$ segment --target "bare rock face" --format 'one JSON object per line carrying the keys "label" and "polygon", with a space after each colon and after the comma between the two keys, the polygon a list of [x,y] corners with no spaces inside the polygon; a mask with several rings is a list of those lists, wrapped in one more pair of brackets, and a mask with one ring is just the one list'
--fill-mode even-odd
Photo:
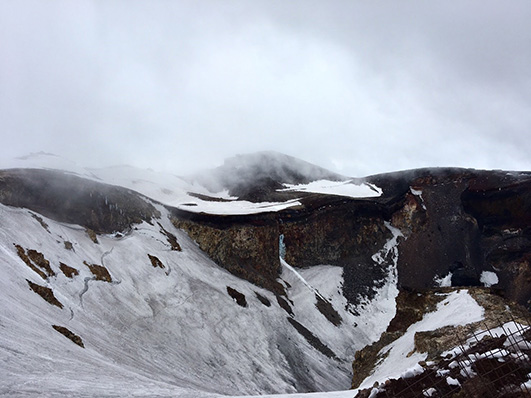
{"label": "bare rock face", "polygon": [[374,176],[367,179],[383,189],[384,195],[376,200],[384,202],[392,213],[391,224],[400,229],[406,238],[399,244],[398,276],[399,289],[427,289],[434,286],[434,280],[451,274],[452,286],[481,286],[481,276],[484,271],[495,272],[499,279],[497,286],[507,297],[531,308],[531,266],[531,173],[521,172],[485,171],[466,169],[443,168],[439,169],[422,169]]}
{"label": "bare rock face", "polygon": [[286,210],[280,212],[239,216],[223,216],[187,213],[174,209],[172,221],[176,227],[185,230],[214,261],[234,274],[278,294],[284,294],[284,288],[278,281],[281,271],[280,260],[280,239],[285,247],[285,259],[290,265],[302,268],[322,264],[343,266],[345,279],[344,292],[354,303],[362,297],[370,297],[375,292],[370,288],[379,284],[386,276],[387,268],[378,266],[366,266],[372,262],[371,257],[381,249],[391,234],[385,226],[382,207],[372,202],[351,200],[334,196],[316,195],[302,200],[303,204],[296,209]]}
{"label": "bare rock face", "polygon": [[[434,276],[443,276],[452,271],[455,280],[452,281],[454,285],[476,286],[480,284],[479,277],[481,266],[480,235],[476,220],[464,211],[461,201],[461,194],[468,187],[467,174],[460,171],[439,176],[433,175],[412,180],[410,192],[406,194],[406,206],[394,216],[393,222],[397,224],[405,224],[410,236],[400,244],[398,268],[400,286],[415,289],[432,288]],[[410,212],[403,214],[409,206]]]}
{"label": "bare rock face", "polygon": [[375,202],[320,195],[316,197],[310,197],[302,199],[303,207],[298,209],[287,209],[279,214],[279,230],[282,235],[285,246],[285,259],[290,265],[302,268],[321,264],[334,265],[343,267],[344,286],[343,293],[351,303],[356,303],[362,296],[371,298],[374,292],[373,287],[377,287],[387,276],[387,268],[374,264],[371,257],[382,248],[391,235],[390,230],[385,226],[386,208]]}
{"label": "bare rock face", "polygon": [[43,286],[37,284],[28,280],[26,280],[31,290],[38,294],[40,296],[46,301],[51,304],[56,306],[62,309],[63,308],[63,304],[56,298],[53,292],[50,288]]}
{"label": "bare rock face", "polygon": [[89,269],[94,276],[95,280],[103,281],[105,282],[112,283],[112,278],[107,268],[101,265],[95,264],[89,264],[85,261],[84,263]]}
{"label": "bare rock face", "polygon": [[464,207],[477,221],[481,235],[480,244],[482,255],[483,268],[497,273],[499,277],[498,287],[504,291],[508,297],[531,308],[531,180],[527,179],[522,181],[514,180],[492,182],[487,178],[476,178],[470,182],[469,187],[463,192],[462,197]]}
{"label": "bare rock face", "polygon": [[278,294],[283,294],[283,287],[277,280],[280,275],[280,268],[278,238],[278,226],[274,217],[270,215],[259,215],[254,217],[242,216],[223,216],[186,214],[178,211],[172,221],[175,226],[184,230],[197,242],[199,246],[212,260],[232,273],[257,285],[268,289]]}
{"label": "bare rock face", "polygon": [[76,269],[65,264],[61,262],[59,262],[59,266],[64,275],[69,278],[73,278],[75,276],[79,275],[79,271]]}
{"label": "bare rock face", "polygon": [[64,326],[52,325],[52,326],[55,330],[63,335],[79,346],[83,348],[85,348],[82,340],[81,337],[75,334],[65,327]]}
{"label": "bare rock face", "polygon": [[242,307],[247,307],[247,302],[246,298],[244,294],[229,286],[227,286],[227,292],[231,298],[236,301],[236,303]]}
{"label": "bare rock face", "polygon": [[55,276],[55,272],[51,269],[49,261],[45,258],[43,254],[35,250],[31,249],[26,250],[18,244],[15,244],[17,251],[18,256],[35,272],[45,280],[49,277]]}

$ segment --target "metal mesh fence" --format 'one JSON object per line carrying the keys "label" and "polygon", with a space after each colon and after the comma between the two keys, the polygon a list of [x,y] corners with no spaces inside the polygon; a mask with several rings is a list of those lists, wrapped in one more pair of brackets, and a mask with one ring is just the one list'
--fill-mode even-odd
{"label": "metal mesh fence", "polygon": [[386,383],[378,392],[377,397],[400,398],[415,398],[425,397],[442,398],[449,397],[492,398],[508,398],[531,397],[531,338],[531,326],[528,321],[525,325],[513,319],[508,322],[500,322],[492,327],[488,327],[464,338],[458,335],[459,346],[448,359],[443,359],[433,366],[427,364],[423,373],[412,378],[403,378]]}

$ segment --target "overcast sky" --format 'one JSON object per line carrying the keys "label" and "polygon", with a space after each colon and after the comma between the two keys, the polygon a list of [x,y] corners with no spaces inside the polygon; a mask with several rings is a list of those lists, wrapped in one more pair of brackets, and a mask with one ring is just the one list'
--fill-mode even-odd
{"label": "overcast sky", "polygon": [[90,166],[127,164],[180,174],[218,165],[234,154],[266,150],[279,151],[347,175],[356,176],[427,166],[455,166],[531,170],[531,0],[492,1],[408,1],[258,0],[178,1],[0,0],[0,156],[7,158],[45,150]]}

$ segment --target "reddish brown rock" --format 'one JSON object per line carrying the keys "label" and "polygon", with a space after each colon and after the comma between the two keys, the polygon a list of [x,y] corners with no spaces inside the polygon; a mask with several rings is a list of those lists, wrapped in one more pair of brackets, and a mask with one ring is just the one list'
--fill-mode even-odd
{"label": "reddish brown rock", "polygon": [[30,289],[36,293],[49,303],[58,307],[62,309],[63,308],[63,304],[57,299],[53,293],[52,289],[39,285],[28,280],[25,280],[29,283]]}
{"label": "reddish brown rock", "polygon": [[56,325],[52,325],[53,328],[60,333],[82,348],[85,348],[82,340],[81,337],[75,334],[65,327]]}
{"label": "reddish brown rock", "polygon": [[161,260],[157,257],[149,254],[147,254],[149,259],[150,259],[152,266],[156,268],[160,268],[164,269],[165,267]]}
{"label": "reddish brown rock", "polygon": [[45,280],[49,277],[55,276],[55,272],[51,268],[49,261],[45,258],[43,254],[35,250],[29,249],[27,251],[19,245],[15,244],[17,251],[18,256],[23,260],[25,264],[29,267]]}
{"label": "reddish brown rock", "polygon": [[78,270],[65,264],[61,262],[60,263],[60,268],[64,275],[68,277],[69,278],[73,278],[73,276],[75,276],[79,275],[79,274]]}
{"label": "reddish brown rock", "polygon": [[106,267],[96,264],[88,264],[85,260],[84,263],[89,268],[91,272],[95,277],[96,280],[98,280],[110,283],[112,282],[112,278],[109,272]]}

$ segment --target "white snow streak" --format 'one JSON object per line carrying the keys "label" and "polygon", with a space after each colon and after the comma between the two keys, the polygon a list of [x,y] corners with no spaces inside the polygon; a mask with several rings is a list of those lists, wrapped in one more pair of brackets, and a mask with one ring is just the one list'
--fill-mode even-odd
{"label": "white snow streak", "polygon": [[307,192],[351,197],[356,198],[378,197],[382,195],[383,191],[374,185],[366,182],[359,184],[354,183],[353,180],[341,181],[318,180],[305,184],[294,185],[292,184],[285,184],[286,188],[278,191],[284,191]]}

